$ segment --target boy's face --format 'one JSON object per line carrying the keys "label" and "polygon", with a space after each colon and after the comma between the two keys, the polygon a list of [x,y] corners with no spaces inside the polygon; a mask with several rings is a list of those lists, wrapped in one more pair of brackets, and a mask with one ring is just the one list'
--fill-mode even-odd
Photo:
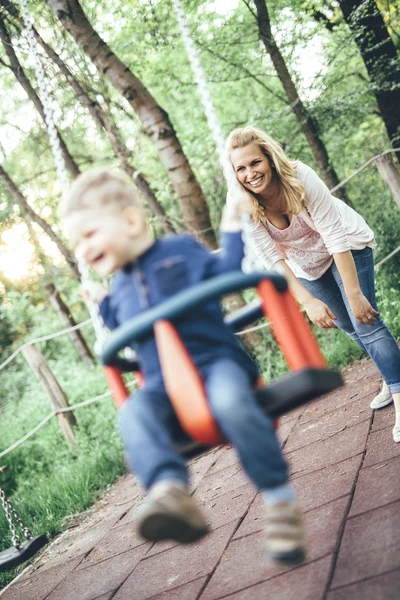
{"label": "boy's face", "polygon": [[71,241],[78,257],[82,257],[87,264],[92,267],[103,277],[109,275],[137,257],[137,246],[136,241],[142,230],[141,227],[143,223],[142,214],[138,209],[130,207],[122,210],[105,210],[101,208],[89,208],[74,212],[64,219],[64,229],[66,234]]}

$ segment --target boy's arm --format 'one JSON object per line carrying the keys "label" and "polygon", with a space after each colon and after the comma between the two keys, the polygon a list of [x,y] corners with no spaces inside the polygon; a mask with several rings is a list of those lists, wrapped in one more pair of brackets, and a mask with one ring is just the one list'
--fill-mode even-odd
{"label": "boy's arm", "polygon": [[104,323],[108,329],[112,330],[118,327],[119,325],[118,321],[116,320],[115,313],[111,304],[111,297],[107,294],[102,300],[99,306],[100,315]]}
{"label": "boy's arm", "polygon": [[240,214],[242,211],[239,198],[233,199],[231,196],[224,207],[220,227],[220,249],[218,253],[212,255],[212,260],[210,263],[209,276],[214,276],[222,273],[241,269],[241,265],[244,255],[244,248],[241,233]]}
{"label": "boy's arm", "polygon": [[90,281],[82,286],[82,295],[86,303],[90,301],[99,305],[99,312],[102,319],[106,326],[111,330],[116,328],[119,324],[115,317],[115,312],[111,304],[111,298],[107,293],[106,289],[100,284],[94,281]]}

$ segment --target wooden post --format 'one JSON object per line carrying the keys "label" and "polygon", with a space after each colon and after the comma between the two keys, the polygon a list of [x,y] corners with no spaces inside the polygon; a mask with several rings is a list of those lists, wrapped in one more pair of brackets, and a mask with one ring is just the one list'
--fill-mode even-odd
{"label": "wooden post", "polygon": [[387,154],[381,157],[375,161],[380,174],[385,182],[389,188],[399,208],[400,208],[400,174],[391,156]]}
{"label": "wooden post", "polygon": [[[61,318],[67,327],[75,326],[77,324],[68,306],[66,305],[53,283],[45,284],[45,288],[49,296],[50,301],[55,310],[60,314]],[[72,343],[76,349],[80,357],[86,364],[93,365],[95,360],[80,330],[70,331],[68,334]]]}
{"label": "wooden post", "polygon": [[[42,354],[34,343],[22,349],[23,354],[29,365],[34,372],[46,391],[51,403],[53,410],[57,410],[69,406],[67,398],[64,392],[56,379],[47,362]],[[76,439],[72,428],[77,425],[76,419],[72,412],[58,413],[57,418],[61,429],[72,453],[76,454]]]}

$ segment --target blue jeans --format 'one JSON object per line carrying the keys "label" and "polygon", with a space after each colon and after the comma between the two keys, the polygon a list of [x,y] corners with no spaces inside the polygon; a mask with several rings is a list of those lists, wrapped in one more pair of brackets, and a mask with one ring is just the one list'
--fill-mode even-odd
{"label": "blue jeans", "polygon": [[[395,339],[379,315],[375,323],[371,324],[362,324],[356,319],[351,310],[344,288],[343,283],[335,263],[332,263],[330,267],[318,280],[310,281],[300,278],[301,283],[309,290],[312,295],[327,304],[337,318],[336,325],[351,337],[373,360],[392,393],[400,393],[400,350]],[[378,310],[375,295],[374,268],[372,250],[367,247],[362,250],[352,251],[357,271],[360,286],[363,293],[375,310]]]}
{"label": "blue jeans", "polygon": [[[241,366],[231,360],[223,358],[202,370],[210,407],[221,430],[225,436],[235,447],[245,471],[250,479],[258,489],[270,489],[286,483],[288,479],[287,465],[284,459],[270,418],[266,416],[256,401],[249,375]],[[154,385],[150,383],[129,398],[119,412],[120,428],[130,469],[135,472],[142,485],[147,489],[157,482],[164,480],[176,480],[188,484],[187,464],[174,445],[171,433],[176,426],[176,418],[171,404],[162,384]]]}

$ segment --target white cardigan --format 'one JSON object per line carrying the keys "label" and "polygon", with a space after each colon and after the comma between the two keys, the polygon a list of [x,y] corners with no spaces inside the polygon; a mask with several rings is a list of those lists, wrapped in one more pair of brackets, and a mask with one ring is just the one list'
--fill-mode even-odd
{"label": "white cardigan", "polygon": [[327,187],[312,169],[299,161],[297,165],[297,178],[303,183],[305,191],[305,208],[297,215],[293,215],[290,225],[285,230],[279,230],[268,221],[255,223],[252,234],[256,252],[266,269],[271,270],[277,261],[284,259],[297,277],[314,280],[322,276],[332,263],[332,255],[350,250],[359,250],[368,246],[372,248],[376,246],[373,232],[359,214],[339,199],[331,195]]}

